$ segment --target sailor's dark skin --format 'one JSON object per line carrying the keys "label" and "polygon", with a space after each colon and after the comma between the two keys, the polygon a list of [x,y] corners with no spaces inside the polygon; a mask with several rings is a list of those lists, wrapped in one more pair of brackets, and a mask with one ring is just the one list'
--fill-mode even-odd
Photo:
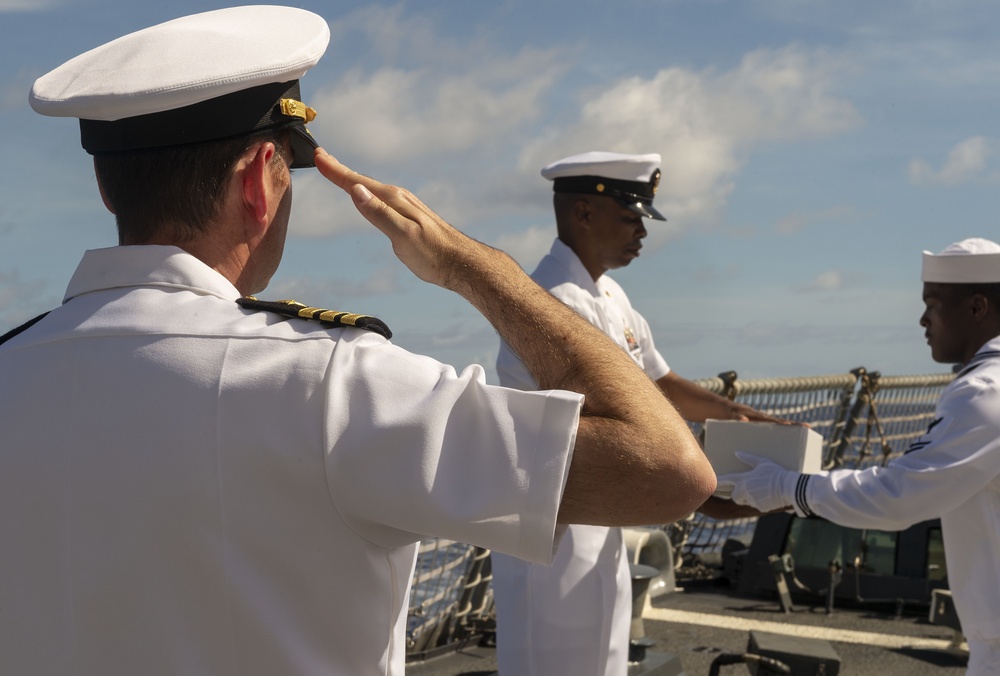
{"label": "sailor's dark skin", "polygon": [[[757,517],[765,514],[750,506],[737,504],[731,500],[717,497],[711,495],[696,511],[713,519],[722,520],[742,518]],[[784,510],[776,510],[776,512],[767,512],[770,513],[776,513]]]}

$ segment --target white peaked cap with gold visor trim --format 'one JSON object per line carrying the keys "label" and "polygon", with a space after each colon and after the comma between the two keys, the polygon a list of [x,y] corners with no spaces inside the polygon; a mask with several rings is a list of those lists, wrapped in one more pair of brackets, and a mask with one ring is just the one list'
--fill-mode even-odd
{"label": "white peaked cap with gold visor trim", "polygon": [[290,128],[295,167],[313,166],[313,150],[317,145],[305,125],[316,113],[301,101],[298,80],[324,55],[331,36],[325,19],[311,12],[291,7],[259,5],[228,8],[183,17],[131,33],[73,58],[36,81],[28,98],[32,108],[43,115],[80,118],[82,146],[91,154],[119,152],[182,145],[239,136],[270,129]]}
{"label": "white peaked cap with gold visor trim", "polygon": [[660,220],[667,220],[652,204],[660,182],[661,172],[660,167],[661,157],[658,153],[640,154],[628,154],[600,151],[589,151],[559,160],[542,168],[541,175],[545,178],[553,181],[553,190],[558,193],[597,194],[614,198],[626,208],[644,217]]}
{"label": "white peaked cap with gold visor trim", "polygon": [[923,252],[922,282],[937,283],[975,284],[1000,282],[1000,244],[981,238],[970,238],[951,244],[936,255],[928,251]]}

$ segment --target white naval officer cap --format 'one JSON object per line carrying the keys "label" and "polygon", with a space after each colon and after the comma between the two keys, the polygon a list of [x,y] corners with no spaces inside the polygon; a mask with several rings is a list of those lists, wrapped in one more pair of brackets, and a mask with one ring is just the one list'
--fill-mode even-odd
{"label": "white naval officer cap", "polygon": [[606,195],[614,198],[627,208],[642,216],[659,220],[668,220],[651,205],[659,185],[661,157],[658,153],[642,154],[626,154],[598,151],[591,151],[565,158],[548,165],[541,170],[541,176],[552,181],[554,192]]}
{"label": "white naval officer cap", "polygon": [[928,251],[923,252],[922,282],[965,284],[994,283],[1000,282],[1000,244],[981,238],[968,238],[952,244],[936,255]]}
{"label": "white naval officer cap", "polygon": [[314,13],[291,7],[261,5],[226,8],[183,17],[128,34],[67,61],[35,82],[28,99],[32,109],[43,115],[80,118],[82,144],[89,154],[111,153],[191,144],[245,135],[264,130],[288,128],[292,130],[293,167],[313,167],[313,149],[318,145],[304,125],[315,117],[315,111],[301,102],[298,79],[317,63],[329,44],[330,33],[326,21]]}

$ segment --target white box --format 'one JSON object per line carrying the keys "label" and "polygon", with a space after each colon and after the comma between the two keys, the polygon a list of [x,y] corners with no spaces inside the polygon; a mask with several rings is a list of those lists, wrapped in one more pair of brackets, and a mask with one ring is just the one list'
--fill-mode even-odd
{"label": "white box", "polygon": [[805,426],[763,422],[751,422],[708,419],[705,424],[704,450],[717,475],[748,471],[751,467],[734,456],[736,452],[741,451],[764,457],[787,469],[809,474],[818,473],[822,468],[822,435]]}

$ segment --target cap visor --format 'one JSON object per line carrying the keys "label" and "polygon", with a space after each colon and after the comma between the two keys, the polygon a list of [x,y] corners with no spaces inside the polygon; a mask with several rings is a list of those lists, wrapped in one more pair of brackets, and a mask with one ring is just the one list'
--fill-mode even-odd
{"label": "cap visor", "polygon": [[624,206],[635,213],[647,218],[664,221],[668,220],[663,215],[650,204],[646,204],[641,202],[628,202],[623,204]]}
{"label": "cap visor", "polygon": [[292,132],[289,136],[293,154],[293,160],[291,164],[291,168],[308,168],[315,167],[314,155],[314,151],[319,145],[307,128],[302,124],[295,124],[290,127]]}

